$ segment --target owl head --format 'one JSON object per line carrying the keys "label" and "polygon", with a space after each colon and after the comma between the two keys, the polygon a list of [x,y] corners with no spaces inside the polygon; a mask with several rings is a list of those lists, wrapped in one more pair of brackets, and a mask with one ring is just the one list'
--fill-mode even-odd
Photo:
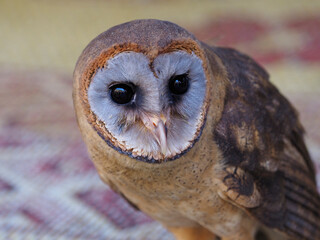
{"label": "owl head", "polygon": [[211,76],[207,62],[207,58],[200,42],[191,34],[175,24],[165,21],[148,19],[133,21],[116,26],[101,34],[90,42],[79,58],[74,74],[74,100],[81,107],[84,120],[88,122],[96,134],[107,143],[107,147],[138,160],[153,163],[159,163],[176,159],[182,156],[193,147],[201,135],[207,116],[210,88],[209,80]]}

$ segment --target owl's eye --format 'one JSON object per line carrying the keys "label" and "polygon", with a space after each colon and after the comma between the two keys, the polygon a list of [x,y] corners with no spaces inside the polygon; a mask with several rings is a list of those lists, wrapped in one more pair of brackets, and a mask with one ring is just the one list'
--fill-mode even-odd
{"label": "owl's eye", "polygon": [[169,87],[170,91],[174,94],[180,95],[185,93],[186,92],[187,92],[189,85],[189,81],[188,76],[187,74],[183,74],[181,75],[176,75],[170,78],[169,83]]}
{"label": "owl's eye", "polygon": [[115,84],[113,85],[109,88],[110,90],[111,97],[114,102],[120,104],[124,104],[129,103],[132,99],[134,95],[135,92],[134,85],[130,84],[118,83],[120,84]]}

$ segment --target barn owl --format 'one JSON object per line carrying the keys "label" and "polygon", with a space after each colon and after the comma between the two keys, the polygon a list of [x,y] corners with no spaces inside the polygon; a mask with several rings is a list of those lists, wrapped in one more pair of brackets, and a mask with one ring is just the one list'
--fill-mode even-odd
{"label": "barn owl", "polygon": [[251,58],[233,49],[208,45],[196,39],[191,33],[171,22],[149,19],[132,21],[111,28],[91,41],[79,57],[74,73],[73,97],[78,123],[89,153],[101,179],[133,205],[162,224],[180,240],[211,239],[219,238],[223,240],[284,239],[320,239],[320,199],[316,189],[315,171],[303,139],[303,130],[295,110],[269,80],[268,73]]}

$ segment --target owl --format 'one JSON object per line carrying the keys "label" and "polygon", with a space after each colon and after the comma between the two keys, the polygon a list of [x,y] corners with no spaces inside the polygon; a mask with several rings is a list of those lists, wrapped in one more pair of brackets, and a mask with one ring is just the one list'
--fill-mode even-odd
{"label": "owl", "polygon": [[303,130],[296,111],[269,80],[268,73],[251,58],[233,49],[208,45],[196,39],[191,33],[171,22],[150,19],[132,21],[111,28],[93,39],[83,51],[77,62],[74,73],[73,98],[78,124],[92,160],[102,180],[134,206],[162,224],[180,240],[202,240],[219,238],[223,240],[284,239],[320,239],[320,198],[316,190],[315,171],[303,139]]}

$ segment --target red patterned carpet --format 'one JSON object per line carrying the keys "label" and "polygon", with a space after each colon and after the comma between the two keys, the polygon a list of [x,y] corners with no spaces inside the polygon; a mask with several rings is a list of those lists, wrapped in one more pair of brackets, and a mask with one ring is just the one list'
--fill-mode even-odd
{"label": "red patterned carpet", "polygon": [[[35,71],[18,71],[13,67],[2,67],[0,73],[0,239],[106,239],[115,240],[130,239],[134,240],[147,239],[172,239],[171,235],[159,224],[153,221],[142,213],[134,210],[128,204],[101,182],[88,156],[76,125],[71,98],[72,80],[70,75],[43,70]],[[210,43],[237,47],[253,56],[268,69],[269,66],[281,76],[283,64],[292,63],[294,88],[290,85],[291,78],[275,84],[287,88],[287,95],[301,113],[301,118],[308,135],[307,141],[311,154],[320,174],[320,100],[319,96],[320,76],[318,69],[320,65],[320,17],[294,18],[275,24],[243,18],[231,18],[227,16],[218,21],[208,21],[193,31],[200,38]],[[297,74],[296,68],[306,79],[299,80]],[[303,73],[310,70],[314,73]]]}

